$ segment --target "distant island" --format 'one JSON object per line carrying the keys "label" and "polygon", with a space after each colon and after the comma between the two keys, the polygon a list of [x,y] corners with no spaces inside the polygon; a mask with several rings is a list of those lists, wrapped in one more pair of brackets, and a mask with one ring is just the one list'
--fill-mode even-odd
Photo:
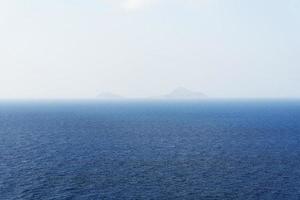
{"label": "distant island", "polygon": [[102,92],[104,93],[100,93],[97,97],[98,99],[105,100],[120,100],[125,98],[119,95],[114,94],[109,92]]}
{"label": "distant island", "polygon": [[[152,97],[140,98],[141,99],[145,99],[164,100],[195,100],[202,99],[207,97],[206,95],[200,92],[197,92],[189,90],[183,87],[179,87],[169,93],[164,95]],[[135,99],[133,98],[126,98],[119,95],[108,92],[105,92],[98,95],[97,98],[101,100],[118,100],[131,99]]]}
{"label": "distant island", "polygon": [[206,95],[200,92],[195,92],[187,89],[183,87],[179,87],[177,88],[168,94],[161,96],[160,98],[164,99],[181,100],[191,100],[202,99],[207,97]]}

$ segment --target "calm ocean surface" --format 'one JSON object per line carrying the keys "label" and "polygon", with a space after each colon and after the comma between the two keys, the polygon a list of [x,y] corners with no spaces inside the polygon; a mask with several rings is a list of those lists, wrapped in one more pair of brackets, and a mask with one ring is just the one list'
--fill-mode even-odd
{"label": "calm ocean surface", "polygon": [[181,102],[127,102],[99,103],[94,101],[78,102],[0,102],[0,200],[18,200],[111,199],[129,200],[140,199],[235,199],[246,200],[267,199],[274,200],[279,199],[296,200],[300,199],[300,101],[268,101],[221,101]]}

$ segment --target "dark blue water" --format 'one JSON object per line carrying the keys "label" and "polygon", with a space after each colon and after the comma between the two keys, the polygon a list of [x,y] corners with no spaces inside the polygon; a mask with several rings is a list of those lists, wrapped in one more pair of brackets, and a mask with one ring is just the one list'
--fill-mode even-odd
{"label": "dark blue water", "polygon": [[7,200],[102,199],[240,199],[272,199],[300,199],[300,101],[215,101],[192,102],[122,102],[106,103],[86,102],[0,102],[0,199]]}

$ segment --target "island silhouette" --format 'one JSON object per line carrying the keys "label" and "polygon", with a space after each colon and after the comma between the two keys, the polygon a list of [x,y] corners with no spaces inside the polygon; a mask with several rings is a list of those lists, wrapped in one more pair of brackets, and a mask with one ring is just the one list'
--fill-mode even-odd
{"label": "island silhouette", "polygon": [[[168,93],[163,95],[150,97],[140,98],[143,99],[151,99],[160,100],[158,99],[165,100],[193,100],[202,99],[207,97],[204,93],[192,91],[183,87],[179,87]],[[103,92],[98,95],[97,98],[103,100],[114,100],[133,99],[129,97],[124,97],[120,95],[109,92]]]}

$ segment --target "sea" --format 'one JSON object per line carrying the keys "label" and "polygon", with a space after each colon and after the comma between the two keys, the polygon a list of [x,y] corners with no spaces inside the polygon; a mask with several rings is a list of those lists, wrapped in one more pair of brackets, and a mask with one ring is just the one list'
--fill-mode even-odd
{"label": "sea", "polygon": [[0,101],[0,200],[108,200],[112,199],[121,200],[227,200],[300,200],[300,100],[214,100],[192,101],[116,101],[108,102],[88,100],[61,101],[57,100],[25,101]]}

